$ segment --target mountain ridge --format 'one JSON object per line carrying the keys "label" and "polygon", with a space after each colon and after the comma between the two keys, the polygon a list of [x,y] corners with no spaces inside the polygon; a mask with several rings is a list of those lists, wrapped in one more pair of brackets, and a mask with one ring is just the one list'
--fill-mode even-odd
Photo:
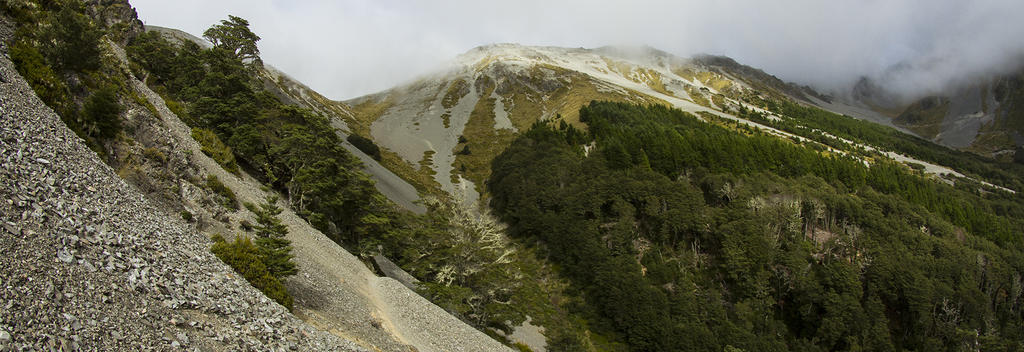
{"label": "mountain ridge", "polygon": [[[761,70],[740,64],[731,58],[709,55],[681,58],[650,47],[629,47],[569,48],[501,43],[478,46],[453,59],[448,67],[420,77],[409,84],[341,102],[353,108],[353,116],[346,121],[357,133],[372,139],[399,157],[389,165],[404,164],[407,169],[403,174],[427,179],[426,188],[472,200],[481,196],[480,188],[489,174],[489,161],[518,133],[537,121],[561,118],[566,123],[583,129],[575,108],[592,100],[622,101],[645,104],[665,104],[693,113],[726,119],[785,137],[804,138],[769,126],[785,118],[770,110],[771,105],[760,106],[768,101],[794,100],[797,104],[846,113],[862,113],[861,119],[896,127],[888,118],[881,117],[868,108],[852,105],[819,93],[808,87],[785,82]],[[764,117],[763,123],[738,117],[741,111],[751,111]],[[947,168],[929,168],[937,173],[959,174]],[[915,135],[909,129],[897,128],[901,132]]]}

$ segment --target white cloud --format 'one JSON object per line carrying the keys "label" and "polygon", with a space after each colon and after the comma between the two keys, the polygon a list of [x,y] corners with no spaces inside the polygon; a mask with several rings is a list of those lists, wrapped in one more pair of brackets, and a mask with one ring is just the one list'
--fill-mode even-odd
{"label": "white cloud", "polygon": [[902,62],[916,68],[901,75],[897,88],[905,92],[927,91],[953,80],[1020,62],[1024,46],[1023,2],[1007,0],[955,1],[906,0],[824,1],[811,0],[769,1],[679,1],[657,0],[619,2],[528,0],[509,2],[480,1],[320,0],[295,1],[273,0],[133,0],[144,23],[178,28],[196,34],[230,14],[249,19],[253,30],[264,39],[259,43],[265,60],[332,98],[345,99],[389,88],[433,70],[457,55],[476,46],[496,42],[577,47],[593,47],[611,44],[650,45],[682,56],[703,52],[726,55],[787,80],[833,89],[844,88],[861,75],[881,75],[887,68]]}

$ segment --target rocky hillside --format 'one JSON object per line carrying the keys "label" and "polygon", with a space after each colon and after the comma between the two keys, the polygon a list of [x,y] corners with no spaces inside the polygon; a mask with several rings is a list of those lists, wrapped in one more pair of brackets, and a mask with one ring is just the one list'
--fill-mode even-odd
{"label": "rocky hillside", "polygon": [[265,297],[208,251],[208,238],[186,222],[170,216],[123,180],[80,141],[51,109],[45,106],[16,72],[6,55],[0,58],[1,114],[0,153],[3,157],[0,181],[2,228],[0,235],[2,283],[0,293],[4,313],[0,315],[0,348],[12,350],[70,350],[102,348],[116,350],[166,350],[183,348],[205,350],[363,350],[354,343],[311,327]]}
{"label": "rocky hillside", "polygon": [[[1023,72],[1019,71],[952,89],[937,96],[926,97],[912,103],[904,109],[896,119],[896,123],[916,131],[922,136],[944,145],[974,151],[984,155],[1011,160],[1018,148],[1024,144],[1024,81],[1022,77]],[[940,105],[932,104],[936,100],[941,100]]]}
{"label": "rocky hillside", "polygon": [[[283,283],[295,299],[292,312],[262,294],[210,252],[210,235],[246,235],[258,219],[239,204],[258,203],[281,196],[242,170],[230,170],[196,140],[197,132],[182,121],[180,104],[160,95],[136,77],[122,45],[106,36],[102,43],[102,66],[92,74],[122,84],[116,92],[118,133],[90,147],[54,111],[41,102],[4,53],[0,77],[3,87],[2,155],[3,229],[3,287],[0,293],[4,313],[0,319],[0,348],[96,349],[99,345],[121,350],[194,348],[200,350],[244,350],[499,351],[508,349],[391,278],[379,277],[360,260],[313,227],[281,201],[278,218],[285,227],[299,273]],[[1,41],[9,42],[12,32],[4,22]]]}

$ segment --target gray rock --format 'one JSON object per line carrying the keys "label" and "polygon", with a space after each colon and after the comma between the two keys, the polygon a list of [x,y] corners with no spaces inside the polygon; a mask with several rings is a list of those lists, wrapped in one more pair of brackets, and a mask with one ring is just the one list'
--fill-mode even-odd
{"label": "gray rock", "polygon": [[70,263],[74,260],[74,256],[66,249],[68,248],[60,248],[62,249],[58,250],[57,257],[59,260],[65,263]]}
{"label": "gray rock", "polygon": [[418,285],[420,281],[394,263],[383,255],[374,255],[372,258],[375,269],[381,274],[396,280],[414,291],[418,289]]}

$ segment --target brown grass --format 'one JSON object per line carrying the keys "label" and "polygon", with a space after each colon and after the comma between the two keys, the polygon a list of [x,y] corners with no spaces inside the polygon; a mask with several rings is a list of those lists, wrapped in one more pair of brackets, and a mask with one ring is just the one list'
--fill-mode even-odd
{"label": "brown grass", "polygon": [[384,100],[366,100],[351,108],[353,117],[345,117],[346,121],[351,129],[361,135],[371,137],[370,126],[386,112],[390,108],[394,105],[393,98],[390,94]]}
{"label": "brown grass", "polygon": [[[483,198],[485,192],[484,186],[491,173],[491,160],[503,151],[515,139],[515,133],[510,130],[494,128],[495,121],[494,110],[496,99],[490,96],[494,89],[493,87],[484,93],[472,112],[463,132],[466,143],[458,143],[452,151],[455,155],[453,178],[452,182],[455,183],[455,173],[460,174],[474,183]],[[470,154],[459,154],[465,147],[469,148]]]}

